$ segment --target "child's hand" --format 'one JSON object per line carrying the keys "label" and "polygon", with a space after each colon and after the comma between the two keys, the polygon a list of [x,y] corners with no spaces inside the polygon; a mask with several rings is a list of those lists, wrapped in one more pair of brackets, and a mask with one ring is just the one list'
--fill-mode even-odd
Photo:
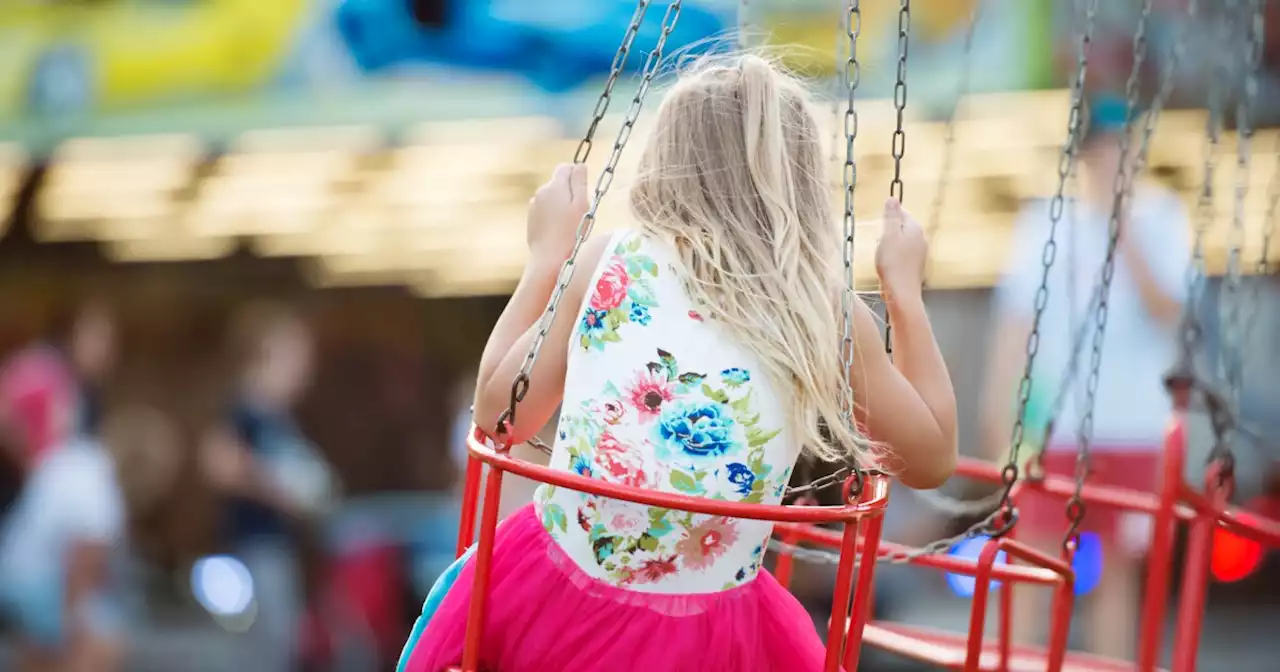
{"label": "child's hand", "polygon": [[901,205],[896,199],[889,199],[886,203],[883,221],[883,230],[876,254],[876,267],[884,291],[890,295],[904,291],[916,291],[922,287],[928,248],[923,232],[919,224]]}
{"label": "child's hand", "polygon": [[530,202],[527,224],[527,238],[532,263],[558,266],[568,258],[575,242],[578,227],[590,204],[590,197],[587,186],[587,168],[582,165],[560,164],[548,182],[539,188]]}

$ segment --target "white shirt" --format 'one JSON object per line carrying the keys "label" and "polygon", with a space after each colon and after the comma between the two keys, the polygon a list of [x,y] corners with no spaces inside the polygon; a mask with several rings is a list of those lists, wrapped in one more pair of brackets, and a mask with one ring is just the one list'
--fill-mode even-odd
{"label": "white shirt", "polygon": [[[592,291],[578,308],[577,326],[570,340],[562,410],[550,467],[610,482],[667,492],[762,504],[778,504],[800,451],[784,413],[790,404],[790,390],[775,387],[748,343],[738,343],[688,298],[673,250],[636,232],[619,231],[591,278]],[[572,561],[594,579],[639,592],[687,594],[715,592],[747,583],[759,573],[771,523],[691,514],[594,496],[543,485],[535,498],[543,525]]]}
{"label": "white shirt", "polygon": [[[1124,255],[1118,252],[1109,298],[1108,315],[1094,416],[1093,436],[1095,448],[1158,448],[1172,407],[1163,382],[1177,354],[1177,327],[1158,323],[1146,310]],[[1048,280],[1049,299],[1041,322],[1041,341],[1033,373],[1033,385],[1028,422],[1043,424],[1066,376],[1072,357],[1071,350],[1086,319],[1095,319],[1087,312],[1103,265],[1108,239],[1108,214],[1083,203],[1069,202],[1057,230],[1058,252]],[[1139,188],[1125,235],[1136,245],[1157,283],[1177,300],[1185,299],[1189,252],[1189,227],[1185,210],[1176,196],[1160,188]],[[1042,272],[1042,251],[1049,229],[1048,203],[1042,200],[1026,208],[1017,222],[1010,266],[996,291],[997,311],[1031,323]],[[1074,448],[1083,407],[1095,327],[1090,326],[1080,345],[1072,387],[1056,424],[1051,447]]]}
{"label": "white shirt", "polygon": [[123,538],[125,525],[125,507],[116,476],[114,462],[97,442],[85,440],[72,443],[48,455],[32,472],[0,535],[0,581],[61,581],[69,550],[75,542],[117,543]]}

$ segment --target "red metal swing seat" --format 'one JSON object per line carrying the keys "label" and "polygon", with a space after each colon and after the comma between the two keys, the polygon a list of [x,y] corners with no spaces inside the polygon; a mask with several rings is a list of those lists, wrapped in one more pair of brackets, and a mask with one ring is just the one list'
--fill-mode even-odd
{"label": "red metal swing seat", "polygon": [[[469,454],[458,543],[459,557],[475,542],[476,516],[480,516],[479,537],[474,557],[475,572],[462,665],[448,672],[479,672],[479,652],[503,475],[508,472],[539,482],[599,496],[682,511],[807,526],[830,523],[842,523],[843,531],[836,534],[841,555],[832,602],[837,612],[867,613],[882,519],[888,500],[889,478],[878,473],[866,473],[859,493],[852,478],[844,484],[844,506],[762,505],[711,499],[625,486],[546,467],[513,457],[508,446],[490,447],[484,434],[474,427],[467,444]],[[844,655],[844,669],[854,669],[861,643],[861,623],[834,619],[828,628],[825,672],[840,672]],[[491,467],[484,479],[484,502],[479,502],[483,466]]]}

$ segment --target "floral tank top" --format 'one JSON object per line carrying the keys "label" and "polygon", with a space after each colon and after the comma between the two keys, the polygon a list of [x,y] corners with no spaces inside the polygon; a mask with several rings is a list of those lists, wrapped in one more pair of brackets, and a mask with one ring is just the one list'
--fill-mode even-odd
{"label": "floral tank top", "polygon": [[[684,292],[670,248],[637,232],[615,232],[607,252],[595,272],[571,339],[564,399],[550,466],[606,481],[675,493],[751,503],[779,504],[799,452],[785,427],[784,398],[762,373],[757,357],[700,313]],[[742,585],[757,576],[772,527],[770,523],[695,514],[635,504],[544,485],[534,499],[543,526],[577,566],[600,581],[640,592],[672,594],[711,593]]]}

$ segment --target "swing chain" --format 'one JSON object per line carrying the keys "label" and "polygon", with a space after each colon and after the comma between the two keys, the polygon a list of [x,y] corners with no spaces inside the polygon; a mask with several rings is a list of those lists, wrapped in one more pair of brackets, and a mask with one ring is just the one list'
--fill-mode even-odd
{"label": "swing chain", "polygon": [[[1224,408],[1217,396],[1205,383],[1197,373],[1196,356],[1202,342],[1204,331],[1199,316],[1204,298],[1206,269],[1205,256],[1205,237],[1216,216],[1214,193],[1219,149],[1222,131],[1226,91],[1224,84],[1231,79],[1230,68],[1221,52],[1215,56],[1215,68],[1208,77],[1208,105],[1203,152],[1203,171],[1201,188],[1197,200],[1191,259],[1186,278],[1187,296],[1180,326],[1181,347],[1177,361],[1166,378],[1166,388],[1172,393],[1203,393],[1216,431],[1220,423],[1217,411]],[[1226,29],[1225,22],[1220,16],[1214,26],[1220,33]],[[1230,34],[1223,34],[1224,41],[1230,41]]]}
{"label": "swing chain", "polygon": [[[1134,182],[1141,167],[1137,158],[1131,162],[1129,156],[1139,96],[1139,81],[1147,51],[1146,30],[1153,0],[1143,0],[1140,18],[1133,40],[1132,67],[1126,85],[1126,111],[1122,134],[1119,140],[1120,166],[1113,181],[1113,196],[1109,225],[1109,235],[1098,305],[1094,314],[1096,327],[1093,333],[1090,368],[1086,383],[1086,398],[1078,434],[1078,446],[1075,473],[1075,488],[1067,506],[1068,529],[1063,544],[1068,553],[1074,551],[1078,540],[1078,533],[1087,509],[1081,496],[1089,471],[1095,407],[1109,307],[1110,289],[1116,265],[1116,254],[1123,226],[1133,227],[1129,212]],[[1144,156],[1148,149],[1151,133],[1143,132],[1138,157]]]}
{"label": "swing chain", "polygon": [[[671,0],[662,19],[661,30],[653,49],[647,56],[641,72],[641,78],[617,135],[605,167],[597,180],[590,205],[579,224],[575,241],[569,256],[563,263],[558,274],[555,288],[538,323],[538,330],[519,372],[513,381],[509,407],[498,417],[497,426],[499,444],[503,446],[515,421],[516,408],[528,391],[533,367],[550,331],[555,314],[576,269],[576,261],[582,247],[592,231],[599,205],[611,186],[623,151],[631,135],[644,101],[663,56],[665,45],[680,16],[683,0]],[[635,39],[629,28],[628,39]],[[642,4],[647,5],[649,0],[641,0]],[[643,16],[638,8],[636,16]]]}
{"label": "swing chain", "polygon": [[1088,51],[1092,40],[1099,0],[1089,0],[1077,52],[1077,65],[1071,91],[1071,103],[1068,121],[1068,133],[1059,158],[1057,187],[1049,205],[1049,231],[1042,250],[1040,282],[1035,295],[1032,325],[1026,341],[1026,357],[1022,375],[1017,390],[1017,404],[1008,461],[1001,473],[1002,489],[997,513],[1005,522],[1007,529],[1017,516],[1011,497],[1019,475],[1019,453],[1025,437],[1025,419],[1032,389],[1032,374],[1040,343],[1040,328],[1049,298],[1048,280],[1057,254],[1056,233],[1064,212],[1066,187],[1075,165],[1079,152],[1084,100],[1084,87],[1088,70]]}
{"label": "swing chain", "polygon": [[608,77],[594,109],[592,119],[584,136],[576,149],[573,162],[579,164],[585,163],[593,147],[594,136],[611,103],[613,90],[623,70],[635,39],[639,31],[650,4],[652,0],[638,0],[636,7],[623,39],[613,59]]}
{"label": "swing chain", "polygon": [[[1243,359],[1241,338],[1242,320],[1240,295],[1242,282],[1241,258],[1244,241],[1244,223],[1253,130],[1250,109],[1256,98],[1257,88],[1257,72],[1261,59],[1263,20],[1263,0],[1251,0],[1242,4],[1247,22],[1244,38],[1243,91],[1236,105],[1237,149],[1232,222],[1230,232],[1226,273],[1221,286],[1223,295],[1218,309],[1225,311],[1223,343],[1221,354],[1229,406],[1234,417],[1239,406],[1243,383]],[[1234,466],[1232,444],[1234,433],[1229,425],[1224,436],[1219,436],[1211,450],[1209,459],[1220,464],[1224,477],[1229,476]]]}
{"label": "swing chain", "polygon": [[[893,100],[896,113],[896,126],[891,139],[891,153],[893,160],[894,171],[890,186],[890,197],[897,199],[899,203],[904,203],[904,186],[901,176],[901,164],[906,147],[906,138],[904,128],[905,109],[907,102],[907,69],[910,22],[910,0],[900,0],[898,19],[898,55]],[[884,347],[887,354],[892,354],[892,328],[887,304],[885,304],[885,317]]]}
{"label": "swing chain", "polygon": [[904,202],[904,186],[901,177],[901,164],[906,148],[906,138],[904,130],[905,109],[907,104],[907,71],[910,23],[911,19],[910,0],[900,0],[898,19],[898,52],[893,100],[896,113],[896,126],[892,136],[891,151],[894,164],[894,172],[890,187],[890,196],[896,198],[900,202]]}

